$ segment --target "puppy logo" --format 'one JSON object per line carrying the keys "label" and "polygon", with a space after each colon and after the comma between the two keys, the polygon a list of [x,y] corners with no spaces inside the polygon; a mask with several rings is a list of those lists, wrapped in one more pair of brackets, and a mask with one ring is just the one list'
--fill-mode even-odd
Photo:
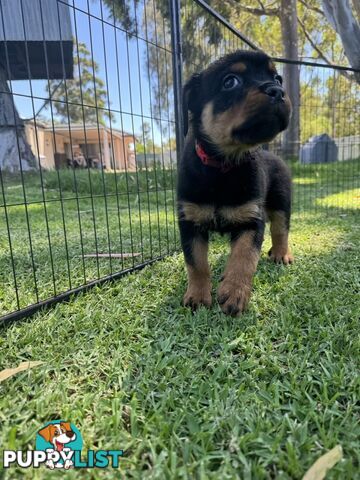
{"label": "puppy logo", "polygon": [[58,424],[50,424],[40,430],[38,433],[40,435],[49,443],[53,445],[55,450],[62,451],[65,445],[75,440],[76,439],[76,435],[72,429],[69,422],[61,422]]}
{"label": "puppy logo", "polygon": [[82,446],[82,441],[81,434],[73,424],[59,420],[55,421],[49,422],[37,432],[36,441],[36,450],[42,450],[47,452],[49,460],[45,463],[50,469],[59,468],[63,468],[68,469],[74,466],[73,457],[75,450],[81,450]]}
{"label": "puppy logo", "polygon": [[120,449],[102,450],[104,449],[88,450],[82,453],[83,441],[80,431],[71,423],[61,420],[54,420],[45,424],[42,428],[37,431],[35,449],[24,450],[6,450],[0,451],[0,463],[5,469],[14,466],[21,468],[32,468],[37,469],[45,466],[51,470],[58,469],[62,469],[67,470],[71,468],[77,469],[88,468],[98,468],[102,469],[110,467],[114,468],[119,468],[120,464],[120,459],[124,456],[124,451]]}

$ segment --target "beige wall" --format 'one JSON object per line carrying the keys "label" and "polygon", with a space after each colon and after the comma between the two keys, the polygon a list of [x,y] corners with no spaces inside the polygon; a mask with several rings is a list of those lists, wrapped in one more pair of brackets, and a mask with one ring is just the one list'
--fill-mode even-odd
{"label": "beige wall", "polygon": [[115,160],[115,168],[118,170],[124,170],[135,171],[135,163],[133,158],[129,149],[129,144],[134,144],[134,139],[131,137],[121,137],[113,135],[111,139],[111,135],[108,132],[108,139],[110,148],[113,152]]}
{"label": "beige wall", "polygon": [[119,170],[124,168],[124,163],[123,146],[123,142],[120,141],[120,139],[114,137],[113,140],[114,149],[114,153],[116,168]]}
{"label": "beige wall", "polygon": [[42,166],[52,169],[55,168],[53,143],[48,132],[44,132],[44,154],[45,158],[42,162]]}
{"label": "beige wall", "polygon": [[25,128],[26,134],[27,139],[33,153],[36,158],[41,161],[41,167],[45,169],[50,169],[54,168],[54,158],[52,144],[48,139],[48,134],[41,126],[37,125],[35,130],[35,126],[31,124],[27,124]]}

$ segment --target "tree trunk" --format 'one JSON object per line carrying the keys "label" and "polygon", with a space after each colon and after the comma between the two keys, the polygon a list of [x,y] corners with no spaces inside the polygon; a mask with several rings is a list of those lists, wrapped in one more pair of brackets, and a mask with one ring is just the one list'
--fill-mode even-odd
{"label": "tree trunk", "polygon": [[24,171],[31,170],[36,164],[35,158],[27,141],[25,133],[25,126],[19,116],[15,106],[13,97],[8,86],[5,72],[0,66],[0,169],[12,172],[20,170],[20,168]]}
{"label": "tree trunk", "polygon": [[[289,95],[292,105],[292,114],[289,126],[283,135],[283,151],[286,158],[298,156],[300,141],[300,74],[299,65],[284,64],[284,71],[283,69],[285,88]],[[293,60],[298,60],[298,42],[297,19],[297,11],[296,0],[281,0],[280,18],[283,46],[284,57]]]}
{"label": "tree trunk", "polygon": [[[339,35],[341,39],[347,59],[348,59],[351,66],[356,69],[360,69],[360,27],[353,13],[349,0],[322,0],[323,9],[327,19]],[[360,73],[355,73],[355,77],[358,83],[360,83]],[[354,4],[357,11],[359,11],[360,9],[358,0]]]}
{"label": "tree trunk", "polygon": [[360,0],[353,0],[353,8],[354,8],[357,15],[357,19],[359,23],[360,21]]}

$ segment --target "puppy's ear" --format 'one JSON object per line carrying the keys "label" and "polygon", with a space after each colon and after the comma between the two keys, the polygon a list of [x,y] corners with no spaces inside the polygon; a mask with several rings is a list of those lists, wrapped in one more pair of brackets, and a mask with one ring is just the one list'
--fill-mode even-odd
{"label": "puppy's ear", "polygon": [[200,88],[200,82],[201,74],[194,74],[186,83],[183,89],[183,103],[182,101],[184,136],[186,136],[188,129],[188,111],[194,112],[196,101]]}
{"label": "puppy's ear", "polygon": [[50,424],[39,431],[38,430],[38,434],[42,436],[46,441],[51,443],[50,441],[53,437],[54,430],[54,426],[51,424]]}

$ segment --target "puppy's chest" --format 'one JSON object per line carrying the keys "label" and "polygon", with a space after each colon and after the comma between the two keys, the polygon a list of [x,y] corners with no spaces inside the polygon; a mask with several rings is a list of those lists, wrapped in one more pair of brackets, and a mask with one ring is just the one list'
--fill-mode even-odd
{"label": "puppy's chest", "polygon": [[261,202],[254,200],[245,203],[241,205],[232,206],[222,205],[220,206],[212,204],[200,204],[184,201],[179,203],[179,210],[180,220],[185,220],[193,222],[197,226],[206,228],[211,230],[222,231],[227,231],[238,225],[259,219],[263,219],[264,213]]}

